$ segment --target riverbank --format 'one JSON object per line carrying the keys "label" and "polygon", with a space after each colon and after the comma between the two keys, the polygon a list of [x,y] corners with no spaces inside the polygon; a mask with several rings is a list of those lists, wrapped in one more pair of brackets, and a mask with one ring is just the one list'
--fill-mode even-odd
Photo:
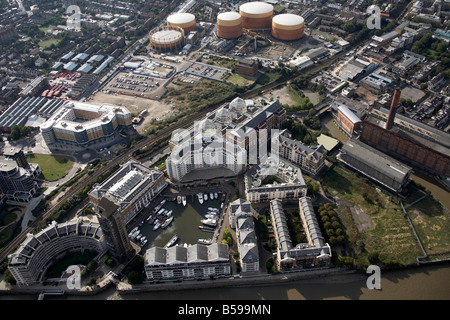
{"label": "riverbank", "polygon": [[[176,300],[182,299],[197,300],[250,300],[273,299],[277,300],[316,299],[334,298],[339,299],[359,299],[364,296],[369,299],[450,299],[450,261],[440,261],[408,266],[400,269],[381,272],[382,290],[371,290],[367,288],[366,283],[369,275],[362,272],[337,268],[280,274],[249,277],[237,277],[222,279],[198,281],[188,281],[158,284],[150,283],[132,286],[122,282],[114,286],[113,282],[107,281],[91,288],[77,291],[65,290],[61,287],[42,286],[18,288],[2,286],[0,290],[0,300],[37,300],[38,296],[43,290],[60,289],[64,291],[64,296],[60,299],[79,300]],[[390,292],[396,293],[393,297],[385,296]],[[415,290],[421,291],[409,296]]]}

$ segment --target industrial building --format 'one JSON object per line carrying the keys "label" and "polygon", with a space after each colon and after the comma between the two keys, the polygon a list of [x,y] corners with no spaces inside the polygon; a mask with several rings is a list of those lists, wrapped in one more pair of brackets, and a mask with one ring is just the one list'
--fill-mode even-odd
{"label": "industrial building", "polygon": [[239,38],[242,34],[242,20],[241,15],[237,12],[226,12],[220,13],[217,17],[217,36],[221,38],[230,39]]}
{"label": "industrial building", "polygon": [[336,103],[338,104],[337,111],[335,118],[335,124],[347,135],[351,137],[356,131],[360,130],[362,121],[355,113],[351,111],[349,107],[343,104]]}
{"label": "industrial building", "polygon": [[359,76],[366,72],[368,72],[374,69],[376,65],[375,64],[365,60],[366,59],[358,58],[354,58],[349,61],[342,69],[339,73],[339,76],[347,80],[352,81]]}
{"label": "industrial building", "polygon": [[257,61],[247,59],[243,59],[238,61],[235,65],[235,73],[250,76],[255,76],[258,70],[258,65]]}
{"label": "industrial building", "polygon": [[398,114],[396,113],[400,97],[399,91],[394,96],[390,111],[384,108],[372,110],[367,118],[363,121],[362,132],[360,138],[361,141],[413,167],[444,178],[450,177],[450,134],[431,127],[420,122]]}
{"label": "industrial building", "polygon": [[115,137],[119,130],[131,127],[132,119],[130,112],[124,107],[105,105],[97,105],[75,101],[68,101],[63,105],[40,127],[44,140],[47,145],[62,144],[81,146],[83,147],[99,143],[106,143],[112,141]]}
{"label": "industrial building", "polygon": [[167,17],[167,26],[170,27],[174,28],[178,28],[178,27],[183,29],[185,34],[189,33],[190,31],[194,31],[196,28],[196,24],[195,15],[194,15],[190,13],[182,12],[184,13],[178,12],[180,13],[175,13]]}
{"label": "industrial building", "polygon": [[98,223],[83,221],[83,217],[78,219],[58,224],[54,222],[49,226],[36,234],[29,233],[18,249],[12,255],[8,268],[18,284],[28,286],[42,283],[46,272],[48,268],[55,259],[67,253],[86,250],[94,250],[99,253],[103,253],[105,249],[103,238],[103,234]]}
{"label": "industrial building", "polygon": [[358,140],[352,139],[345,143],[337,157],[337,159],[353,169],[359,172],[380,184],[391,191],[399,193],[406,187],[410,180],[410,176],[412,173],[412,168],[405,165],[367,145]]}
{"label": "industrial building", "polygon": [[310,198],[305,196],[299,198],[300,217],[307,237],[307,242],[298,244],[297,246],[293,247],[288,228],[287,221],[281,201],[279,199],[275,199],[270,202],[271,221],[274,228],[274,232],[277,245],[276,265],[279,271],[289,271],[305,269],[309,269],[317,267],[327,267],[330,265],[332,256],[331,247],[324,241]]}
{"label": "industrial building", "polygon": [[151,280],[160,281],[171,280],[169,281],[180,280],[208,279],[212,277],[219,278],[231,275],[231,269],[228,249],[228,245],[221,243],[214,243],[210,245],[205,245],[197,244],[189,246],[176,246],[168,248],[152,247],[146,251],[145,256],[144,267],[147,279]]}
{"label": "industrial building", "polygon": [[309,67],[315,64],[314,63],[308,56],[301,56],[299,57],[294,58],[296,59],[291,59],[289,63],[291,67],[296,67],[298,71]]}
{"label": "industrial building", "polygon": [[47,78],[44,76],[39,76],[30,82],[19,94],[20,97],[34,96],[38,94],[44,89],[49,86],[49,82]]}
{"label": "industrial building", "polygon": [[387,88],[391,87],[394,81],[391,79],[374,72],[369,75],[361,80],[360,83],[361,86],[376,94],[380,94],[384,92]]}
{"label": "industrial building", "polygon": [[256,1],[254,2],[249,2],[242,4],[239,8],[239,12],[242,18],[242,27],[245,29],[256,30],[267,29],[271,29],[272,23],[273,11],[273,7],[270,3]]}
{"label": "industrial building", "polygon": [[45,118],[50,117],[65,101],[59,100],[49,99],[45,97],[20,97],[5,110],[0,116],[0,131],[9,132],[14,125],[24,126],[33,115],[38,115]]}
{"label": "industrial building", "polygon": [[304,34],[304,20],[301,16],[293,14],[280,14],[273,17],[272,22],[272,36],[280,40],[285,40],[290,41],[297,40],[302,38]]}
{"label": "industrial building", "polygon": [[166,51],[179,50],[183,48],[184,44],[184,34],[185,36],[184,30],[180,27],[173,26],[169,27],[167,26],[163,26],[150,31],[150,43],[153,49],[160,51]]}

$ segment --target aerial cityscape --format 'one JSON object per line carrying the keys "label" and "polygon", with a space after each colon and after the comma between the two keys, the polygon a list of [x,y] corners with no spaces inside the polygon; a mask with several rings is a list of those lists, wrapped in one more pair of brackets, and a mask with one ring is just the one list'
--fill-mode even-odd
{"label": "aerial cityscape", "polygon": [[[280,300],[317,299],[450,299],[450,45],[450,0],[266,0],[256,1],[220,0],[0,0],[0,299],[97,299],[104,300],[213,299]],[[270,305],[226,306],[220,314],[270,315]],[[194,308],[186,304],[177,314],[211,316],[220,310]],[[394,284],[382,276],[398,277]],[[419,282],[423,273],[428,275],[426,283]]]}

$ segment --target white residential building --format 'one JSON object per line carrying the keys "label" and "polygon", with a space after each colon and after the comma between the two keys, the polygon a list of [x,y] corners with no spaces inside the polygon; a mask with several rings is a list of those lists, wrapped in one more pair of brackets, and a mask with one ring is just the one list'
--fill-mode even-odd
{"label": "white residential building", "polygon": [[205,279],[211,277],[222,277],[231,275],[231,269],[227,244],[218,243],[214,243],[210,245],[203,245],[197,244],[189,246],[176,246],[169,248],[152,247],[146,251],[144,266],[146,277],[150,280],[162,281],[166,280],[199,279]]}
{"label": "white residential building", "polygon": [[241,267],[243,273],[255,273],[260,270],[259,265],[260,261],[259,256],[258,247],[253,218],[251,203],[242,199],[238,199],[230,204],[229,210],[230,226],[234,229],[236,229],[236,235]]}

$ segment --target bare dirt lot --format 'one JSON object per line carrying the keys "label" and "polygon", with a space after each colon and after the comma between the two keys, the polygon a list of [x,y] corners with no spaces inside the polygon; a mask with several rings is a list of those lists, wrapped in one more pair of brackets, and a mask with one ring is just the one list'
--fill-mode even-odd
{"label": "bare dirt lot", "polygon": [[138,132],[142,131],[147,125],[147,124],[153,120],[161,120],[176,114],[177,110],[171,104],[166,102],[163,100],[158,101],[149,99],[123,95],[106,94],[106,93],[99,92],[89,98],[88,101],[95,104],[108,104],[124,106],[135,116],[139,115],[143,110],[147,110],[148,112],[143,121],[135,128]]}

